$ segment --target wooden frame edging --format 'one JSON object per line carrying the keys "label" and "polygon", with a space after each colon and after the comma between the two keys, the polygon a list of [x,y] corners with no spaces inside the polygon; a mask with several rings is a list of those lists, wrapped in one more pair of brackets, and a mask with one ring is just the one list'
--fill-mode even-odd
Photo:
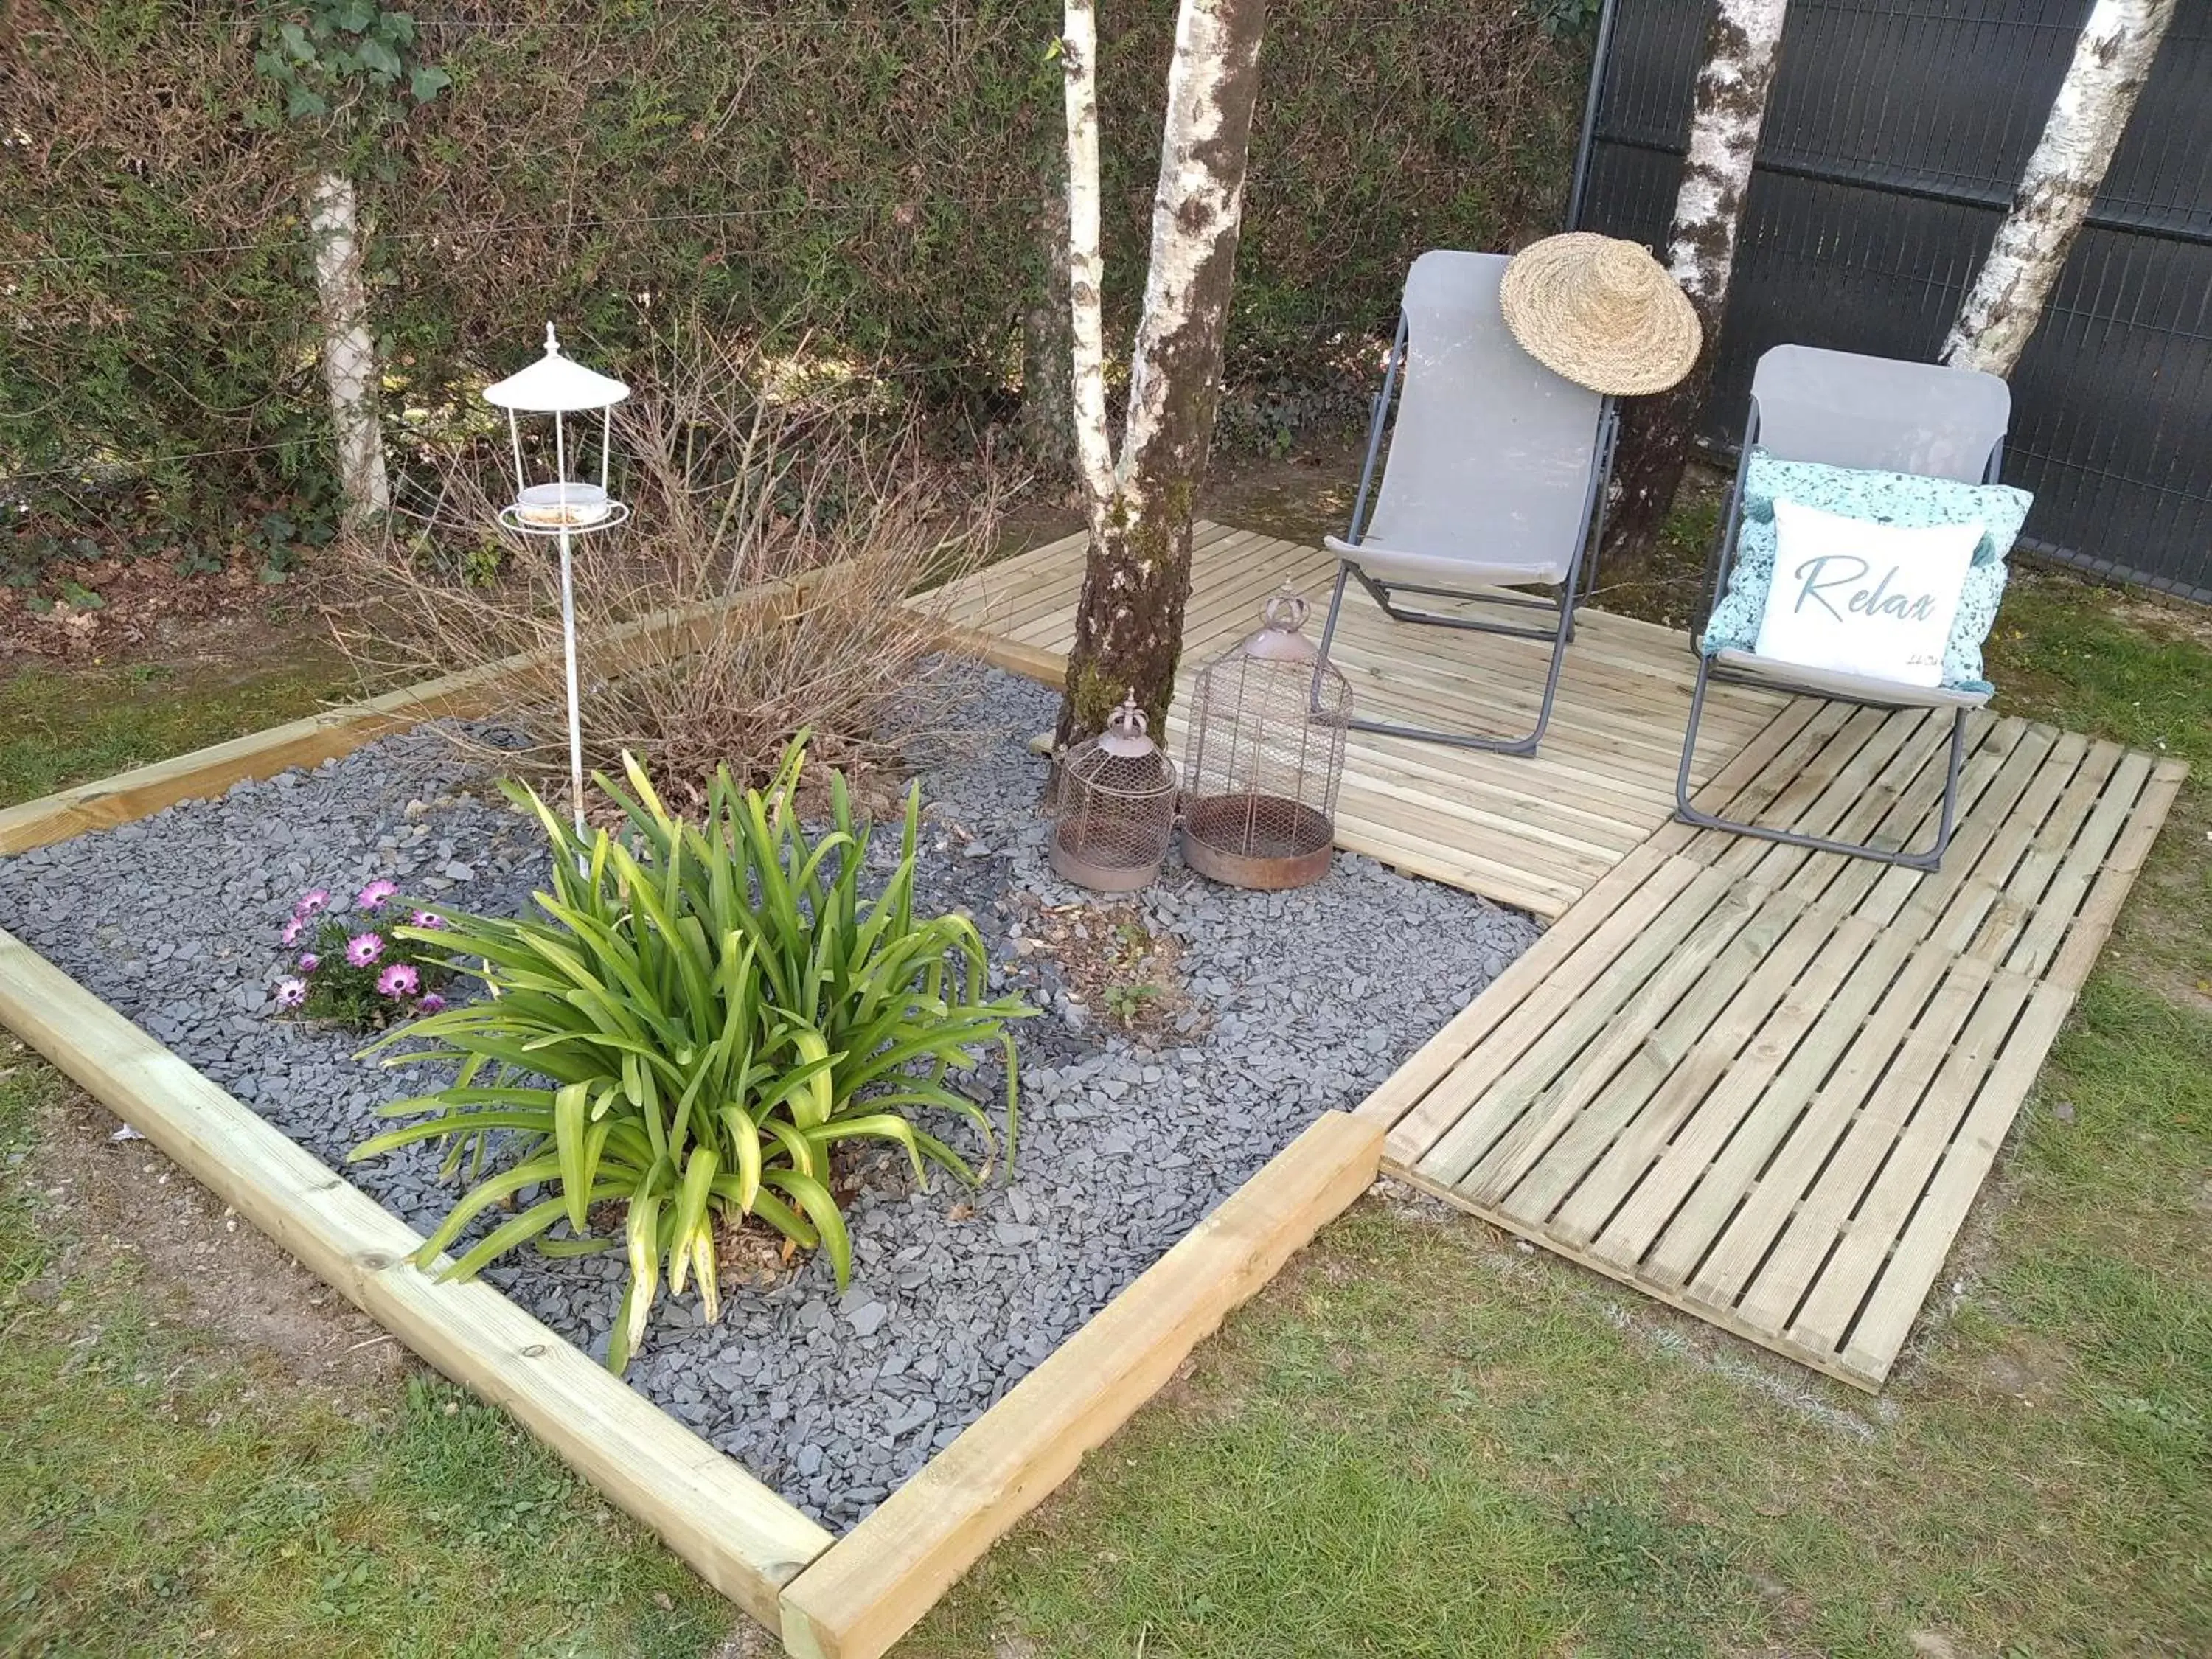
{"label": "wooden frame edging", "polygon": [[321,1279],[340,1291],[428,1362],[507,1410],[611,1499],[652,1529],[715,1588],[771,1631],[778,1629],[781,1588],[832,1542],[830,1534],[486,1283],[440,1283],[410,1261],[422,1238],[223,1090],[4,930],[0,930],[0,1020]]}
{"label": "wooden frame edging", "polygon": [[[1340,1111],[1318,1120],[841,1540],[486,1283],[439,1283],[411,1263],[420,1235],[19,939],[0,928],[0,1021],[428,1363],[508,1410],[531,1431],[802,1659],[877,1659],[974,1561],[1166,1383],[1184,1358],[1376,1179],[1382,1156],[1383,1126]],[[495,708],[504,684],[554,653],[549,648],[507,658],[0,809],[0,857],[136,821],[182,801],[218,796],[237,783],[321,763],[422,722]],[[610,633],[646,635],[664,655],[678,654],[731,605],[773,599],[803,599],[818,573],[624,624]],[[1066,672],[1060,658],[948,625],[944,647],[1055,684]]]}
{"label": "wooden frame edging", "polygon": [[1317,1120],[870,1515],[784,1589],[781,1627],[787,1650],[799,1659],[878,1659],[1001,1534],[1070,1475],[1085,1453],[1104,1441],[1167,1382],[1182,1360],[1232,1310],[1267,1284],[1292,1254],[1369,1188],[1378,1171],[1383,1136],[1381,1123],[1334,1111]]}

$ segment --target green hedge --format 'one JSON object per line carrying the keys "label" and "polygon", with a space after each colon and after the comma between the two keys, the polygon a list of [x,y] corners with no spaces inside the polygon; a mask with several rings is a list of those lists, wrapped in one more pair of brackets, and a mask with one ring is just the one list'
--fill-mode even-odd
{"label": "green hedge", "polygon": [[[452,77],[436,100],[343,151],[369,212],[373,300],[386,372],[406,381],[400,404],[431,410],[533,349],[548,316],[617,372],[656,319],[695,307],[741,325],[805,331],[815,346],[878,360],[942,399],[972,399],[1004,390],[1017,371],[1016,319],[1038,279],[1038,210],[1059,141],[1059,76],[1043,57],[1060,13],[1054,0],[696,0],[425,3],[415,55]],[[168,513],[197,519],[249,492],[304,488],[320,471],[324,424],[301,186],[325,139],[281,118],[253,61],[258,17],[178,0],[17,3],[0,68],[0,477],[118,458],[147,474]],[[1281,0],[1272,9],[1231,351],[1231,386],[1280,391],[1330,380],[1353,341],[1386,325],[1407,258],[1427,245],[1500,246],[1553,223],[1570,162],[1585,54],[1551,40],[1516,0]],[[1103,0],[1102,77],[1111,299],[1126,308],[1139,283],[1174,0]],[[154,466],[157,458],[271,445],[278,450]]]}

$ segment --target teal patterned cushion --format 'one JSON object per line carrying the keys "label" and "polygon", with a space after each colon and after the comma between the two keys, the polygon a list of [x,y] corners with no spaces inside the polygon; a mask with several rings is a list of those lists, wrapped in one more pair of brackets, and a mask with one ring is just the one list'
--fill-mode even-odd
{"label": "teal patterned cushion", "polygon": [[1916,475],[1783,460],[1754,446],[1745,476],[1736,556],[1726,592],[1710,618],[1700,647],[1708,656],[1725,648],[1753,651],[1777,556],[1773,502],[1777,496],[1853,518],[1909,528],[1980,521],[1986,532],[1974,553],[1944,659],[1942,684],[1950,690],[1986,692],[1991,689],[1983,676],[1981,647],[1994,623],[2006,580],[2006,559],[2033,499],[2024,490],[2004,485],[1977,485]]}

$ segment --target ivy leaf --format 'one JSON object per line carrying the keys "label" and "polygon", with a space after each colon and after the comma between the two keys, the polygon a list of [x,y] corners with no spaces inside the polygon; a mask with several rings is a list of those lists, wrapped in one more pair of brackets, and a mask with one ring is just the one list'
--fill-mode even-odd
{"label": "ivy leaf", "polygon": [[295,83],[289,88],[286,112],[288,118],[294,119],[319,118],[329,112],[328,104],[321,95],[307,88]]}
{"label": "ivy leaf", "polygon": [[300,24],[288,21],[280,25],[279,33],[285,48],[296,61],[312,62],[315,56],[315,50]]}
{"label": "ivy leaf", "polygon": [[382,33],[386,39],[401,46],[412,44],[416,34],[415,21],[411,14],[404,12],[391,12],[384,15]]}
{"label": "ivy leaf", "polygon": [[354,49],[360,62],[372,70],[386,76],[396,78],[401,71],[401,62],[396,52],[386,42],[373,36],[364,36]]}
{"label": "ivy leaf", "polygon": [[349,33],[358,34],[368,29],[376,18],[376,9],[370,0],[346,0],[337,10],[336,20],[339,27]]}
{"label": "ivy leaf", "polygon": [[411,73],[409,90],[418,103],[427,103],[451,84],[451,77],[444,70],[433,66],[418,66]]}

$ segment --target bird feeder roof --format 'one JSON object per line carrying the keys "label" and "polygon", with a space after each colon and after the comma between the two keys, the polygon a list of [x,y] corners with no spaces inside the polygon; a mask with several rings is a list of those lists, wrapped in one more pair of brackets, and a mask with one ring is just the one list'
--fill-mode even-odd
{"label": "bird feeder roof", "polygon": [[562,354],[552,325],[547,324],[545,355],[538,362],[485,388],[482,395],[491,404],[524,413],[562,413],[605,408],[627,398],[630,389],[624,384],[576,363]]}

